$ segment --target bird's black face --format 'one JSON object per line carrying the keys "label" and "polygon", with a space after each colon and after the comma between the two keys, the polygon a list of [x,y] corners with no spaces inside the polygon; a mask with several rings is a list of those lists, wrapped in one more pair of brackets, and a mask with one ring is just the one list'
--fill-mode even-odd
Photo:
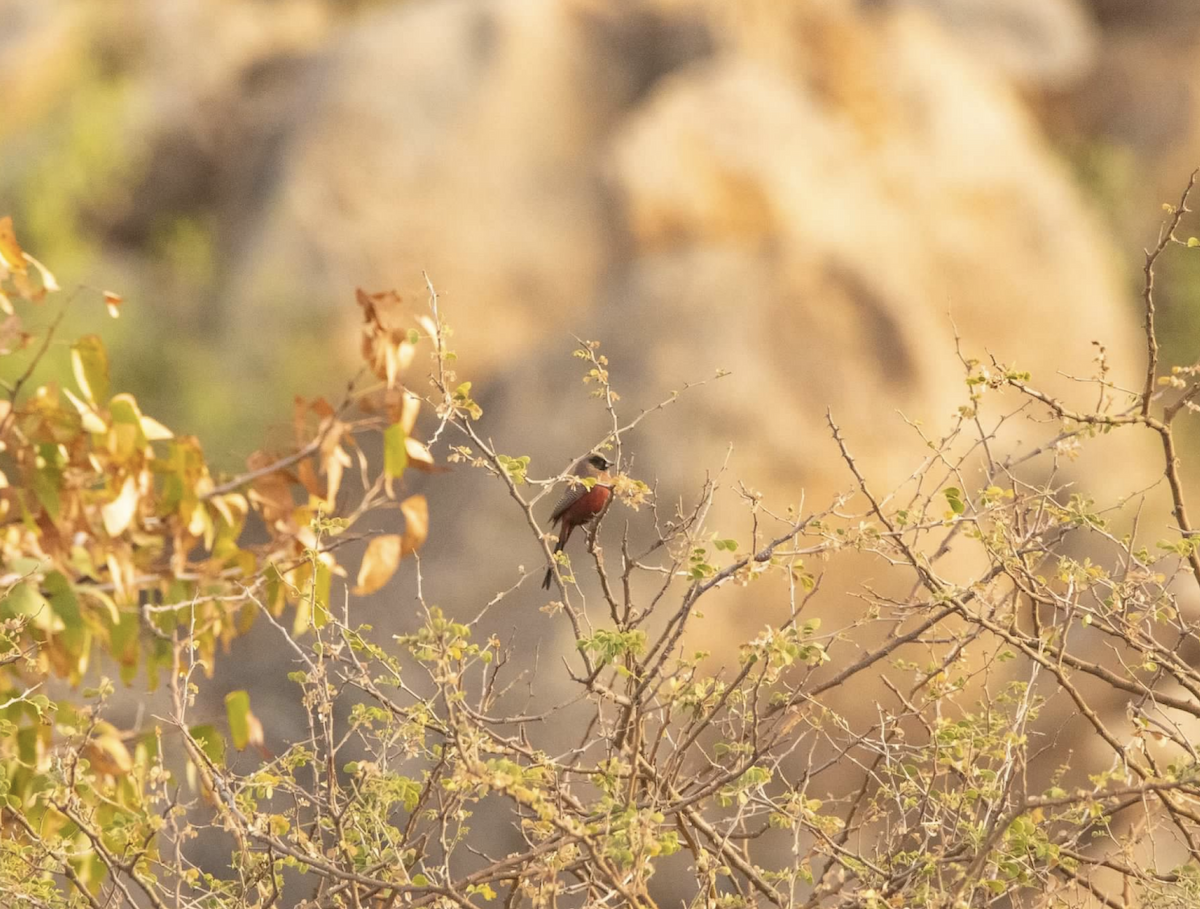
{"label": "bird's black face", "polygon": [[612,466],[612,462],[611,462],[601,455],[594,455],[589,458],[589,463],[595,468],[602,471],[608,469]]}

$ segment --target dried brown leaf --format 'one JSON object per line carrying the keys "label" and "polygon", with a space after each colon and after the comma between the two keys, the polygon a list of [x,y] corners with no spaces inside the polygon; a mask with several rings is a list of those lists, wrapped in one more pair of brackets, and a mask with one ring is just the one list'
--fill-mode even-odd
{"label": "dried brown leaf", "polygon": [[120,307],[124,302],[122,296],[110,291],[103,291],[103,298],[109,315],[114,319],[120,317]]}
{"label": "dried brown leaf", "polygon": [[391,534],[376,537],[371,540],[363,557],[359,571],[356,585],[353,591],[356,595],[368,595],[382,588],[396,571],[403,554],[403,538],[399,535]]}
{"label": "dried brown leaf", "polygon": [[402,556],[410,554],[418,550],[424,543],[428,535],[429,525],[428,503],[424,495],[416,494],[401,502],[400,507],[406,521],[405,529],[403,537]]}
{"label": "dried brown leaf", "polygon": [[117,537],[130,526],[136,513],[139,498],[137,486],[134,476],[130,475],[125,478],[120,491],[115,499],[101,507],[101,515],[105,529],[110,537]]}
{"label": "dried brown leaf", "polygon": [[26,273],[26,262],[23,251],[16,238],[11,216],[0,217],[0,267],[4,267],[0,274],[0,279],[8,272],[22,274]]}
{"label": "dried brown leaf", "polygon": [[[259,507],[265,520],[269,526],[274,526],[276,522],[289,520],[294,507],[290,479],[286,472],[278,470],[257,478],[253,481],[250,496],[251,501]],[[278,459],[266,452],[256,451],[247,460],[248,470],[255,471],[268,467]]]}

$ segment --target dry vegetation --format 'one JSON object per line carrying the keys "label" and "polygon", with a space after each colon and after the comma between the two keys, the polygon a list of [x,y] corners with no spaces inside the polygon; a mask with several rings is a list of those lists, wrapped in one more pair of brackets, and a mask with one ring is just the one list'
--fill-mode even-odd
{"label": "dry vegetation", "polygon": [[[3,598],[0,602],[0,892],[5,906],[273,907],[774,905],[779,907],[1194,906],[1200,899],[1200,670],[1195,668],[1200,555],[1180,474],[1175,425],[1196,407],[1196,369],[1161,367],[1155,331],[1154,268],[1161,255],[1198,243],[1178,235],[1188,211],[1185,191],[1145,263],[1147,371],[1126,391],[1098,355],[1094,409],[1079,412],[1040,392],[1035,377],[963,354],[963,405],[901,489],[874,489],[830,413],[830,455],[845,462],[846,492],[833,501],[783,509],[719,471],[682,506],[659,502],[645,482],[620,473],[610,509],[651,534],[646,546],[601,517],[601,531],[555,562],[543,517],[565,475],[536,479],[528,457],[496,451],[468,382],[461,382],[432,286],[428,310],[415,314],[393,295],[360,293],[365,369],[339,403],[297,400],[293,452],[256,454],[246,474],[218,482],[209,474],[200,444],[143,415],[130,394],[110,394],[105,346],[93,335],[71,344],[75,388],[32,384],[68,306],[100,305],[91,289],[64,294],[0,221],[4,356],[16,362],[1,415]],[[440,462],[489,472],[557,569],[551,602],[525,622],[567,622],[576,645],[566,661],[519,666],[506,643],[480,632],[497,603],[426,604],[417,554],[436,515],[421,496],[401,493],[410,471],[443,472]],[[288,682],[308,712],[308,730],[271,755],[246,691],[231,692],[221,726],[192,719],[197,694],[223,666],[219,647],[263,621],[296,658]],[[1143,490],[1106,504],[1064,488],[1058,467],[1100,433],[1149,431],[1159,437],[1172,518],[1142,514]],[[788,598],[787,619],[741,644],[726,670],[688,646],[688,625],[729,585],[755,585]],[[417,579],[417,631],[390,639],[355,621],[354,598],[383,588],[406,556]],[[596,443],[623,464],[623,439],[658,409],[625,416],[599,343],[581,342],[576,355],[612,430]],[[127,731],[106,722],[111,666],[132,686],[167,686],[170,709]],[[866,556],[905,580],[901,591],[828,589],[821,579],[836,560]],[[719,495],[744,503],[748,539],[721,537],[705,520]],[[1068,741],[1038,719],[1063,700],[1087,732]],[[849,716],[830,699],[866,681],[887,695]],[[229,858],[223,867],[198,867],[192,846],[200,834],[219,837]],[[512,835],[500,845],[473,831],[471,816],[503,811]],[[363,518],[389,508],[403,512],[403,534],[363,532]],[[556,681],[571,689],[563,703],[530,711],[528,692]],[[1034,416],[1045,438],[1015,455],[1009,431]],[[839,627],[825,627],[811,613],[821,598],[846,599]],[[368,541],[354,584],[338,562],[344,546]],[[947,567],[952,547],[979,569],[965,581]],[[248,522],[265,531],[266,543],[245,543]],[[1078,754],[1103,767],[1079,771]]]}

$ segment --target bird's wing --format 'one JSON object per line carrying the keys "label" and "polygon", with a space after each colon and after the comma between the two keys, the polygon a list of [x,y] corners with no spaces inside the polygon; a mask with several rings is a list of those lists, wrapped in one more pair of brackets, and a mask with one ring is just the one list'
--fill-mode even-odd
{"label": "bird's wing", "polygon": [[556,504],[551,514],[550,521],[552,523],[558,520],[567,509],[572,504],[588,492],[588,488],[584,485],[580,483],[566,489]]}

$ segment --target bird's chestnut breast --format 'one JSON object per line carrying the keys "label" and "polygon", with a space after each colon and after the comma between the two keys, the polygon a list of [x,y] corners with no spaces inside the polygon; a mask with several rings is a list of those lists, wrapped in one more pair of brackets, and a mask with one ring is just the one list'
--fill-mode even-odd
{"label": "bird's chestnut breast", "polygon": [[604,507],[611,495],[611,489],[605,486],[596,485],[578,500],[575,507],[582,513],[595,514],[599,513]]}

